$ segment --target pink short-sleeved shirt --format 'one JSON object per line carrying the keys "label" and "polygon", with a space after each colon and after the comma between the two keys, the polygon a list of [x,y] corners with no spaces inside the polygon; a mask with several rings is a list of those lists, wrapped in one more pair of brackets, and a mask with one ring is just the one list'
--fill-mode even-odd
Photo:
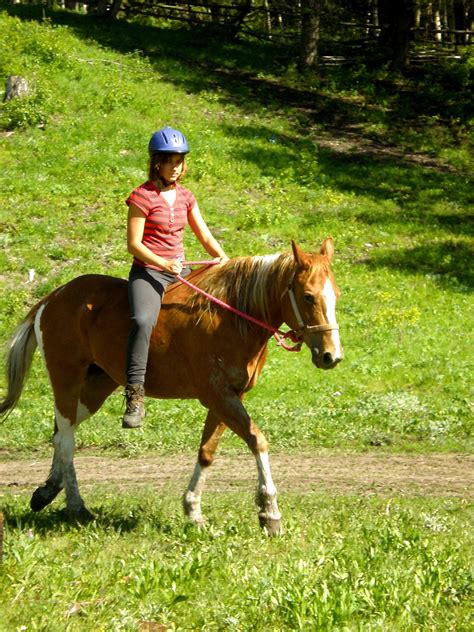
{"label": "pink short-sleeved shirt", "polygon": [[[132,191],[126,201],[127,205],[133,204],[141,210],[146,218],[142,243],[150,249],[153,253],[166,259],[184,258],[183,233],[188,220],[188,215],[195,205],[196,200],[192,192],[180,185],[176,185],[176,198],[174,204],[170,205],[161,194],[159,190],[151,181],[147,181]],[[143,262],[135,257],[134,264],[159,269],[154,266]]]}

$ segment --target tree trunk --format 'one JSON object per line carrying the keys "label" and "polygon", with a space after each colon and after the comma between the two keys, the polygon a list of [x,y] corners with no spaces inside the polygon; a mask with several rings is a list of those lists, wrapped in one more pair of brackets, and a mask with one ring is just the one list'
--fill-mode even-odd
{"label": "tree trunk", "polygon": [[121,0],[113,0],[112,6],[110,12],[110,18],[112,19],[116,19],[121,9]]}
{"label": "tree trunk", "polygon": [[108,4],[107,0],[98,0],[96,8],[96,13],[99,17],[103,17],[106,16],[107,12]]}
{"label": "tree trunk", "polygon": [[367,27],[366,34],[370,37],[372,37],[379,32],[379,20],[378,7],[377,0],[369,0],[367,11]]}
{"label": "tree trunk", "polygon": [[315,68],[318,63],[318,48],[319,38],[320,16],[320,8],[321,4],[320,0],[301,0],[301,21],[300,44],[299,69],[302,71]]}
{"label": "tree trunk", "polygon": [[7,77],[6,81],[4,98],[3,99],[4,102],[8,101],[14,98],[20,97],[28,94],[29,88],[27,80],[19,76],[14,76],[12,75]]}
{"label": "tree trunk", "polygon": [[[468,19],[468,7],[464,1],[465,0],[454,0],[453,12],[454,14],[454,29],[458,31],[459,30],[469,30]],[[466,34],[456,33],[455,38],[456,44],[465,44],[468,40]]]}
{"label": "tree trunk", "polygon": [[272,35],[272,25],[270,9],[269,7],[268,0],[264,0],[264,7],[263,5],[265,18],[264,19],[265,26],[265,30],[270,39],[271,39]]}
{"label": "tree trunk", "polygon": [[436,41],[440,42],[441,44],[442,40],[442,22],[439,7],[437,7],[434,12],[434,21],[435,37]]}
{"label": "tree trunk", "polygon": [[406,67],[409,62],[409,48],[411,37],[410,28],[413,24],[414,12],[414,0],[379,0],[379,15],[381,31],[380,36],[380,45],[384,59],[389,62],[393,69],[400,69]]}
{"label": "tree trunk", "polygon": [[[269,11],[268,19],[270,23],[270,27],[271,31],[282,31],[284,28],[284,23],[282,13],[282,5],[281,1],[277,0],[264,0],[268,6],[268,13]],[[296,6],[294,11],[299,12],[299,2],[295,2]]]}
{"label": "tree trunk", "polygon": [[207,8],[213,24],[219,24],[220,22],[220,7],[216,4],[215,0],[204,0],[203,5]]}

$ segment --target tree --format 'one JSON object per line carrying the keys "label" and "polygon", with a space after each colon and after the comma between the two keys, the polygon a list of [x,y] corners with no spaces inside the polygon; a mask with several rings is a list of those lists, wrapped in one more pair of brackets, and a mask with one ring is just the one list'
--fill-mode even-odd
{"label": "tree", "polygon": [[388,61],[393,69],[400,69],[407,66],[409,62],[409,47],[411,36],[411,27],[414,22],[415,8],[415,0],[379,0],[378,5],[379,22],[381,31],[379,41],[382,55],[386,61]]}
{"label": "tree", "polygon": [[113,0],[112,5],[110,11],[110,18],[115,19],[118,15],[121,9],[121,0]]}
{"label": "tree", "polygon": [[301,0],[301,18],[299,68],[303,71],[317,67],[318,62],[318,49],[320,22],[320,16],[321,4],[320,0]]}

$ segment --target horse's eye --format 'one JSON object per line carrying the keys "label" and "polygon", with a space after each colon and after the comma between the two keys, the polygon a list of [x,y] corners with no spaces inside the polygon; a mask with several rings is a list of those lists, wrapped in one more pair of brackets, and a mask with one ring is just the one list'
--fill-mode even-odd
{"label": "horse's eye", "polygon": [[313,304],[314,302],[314,298],[312,294],[306,293],[304,295],[304,300],[309,304]]}

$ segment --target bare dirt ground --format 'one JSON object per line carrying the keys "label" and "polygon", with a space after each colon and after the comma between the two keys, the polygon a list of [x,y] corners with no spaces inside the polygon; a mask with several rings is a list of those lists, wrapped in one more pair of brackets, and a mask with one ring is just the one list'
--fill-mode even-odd
{"label": "bare dirt ground", "polygon": [[[405,455],[375,454],[320,454],[316,453],[280,454],[271,455],[271,463],[274,479],[280,492],[310,493],[315,492],[343,495],[409,496],[474,498],[474,456],[457,454]],[[147,486],[159,490],[179,493],[185,488],[193,470],[195,458],[189,455],[163,456],[147,456],[135,458],[109,458],[79,455],[75,460],[79,484],[83,491],[99,485],[126,491]],[[209,473],[207,491],[253,491],[256,480],[255,462],[251,455],[222,455],[217,458]],[[29,492],[44,481],[49,471],[50,460],[25,459],[20,461],[0,461],[0,494]]]}

